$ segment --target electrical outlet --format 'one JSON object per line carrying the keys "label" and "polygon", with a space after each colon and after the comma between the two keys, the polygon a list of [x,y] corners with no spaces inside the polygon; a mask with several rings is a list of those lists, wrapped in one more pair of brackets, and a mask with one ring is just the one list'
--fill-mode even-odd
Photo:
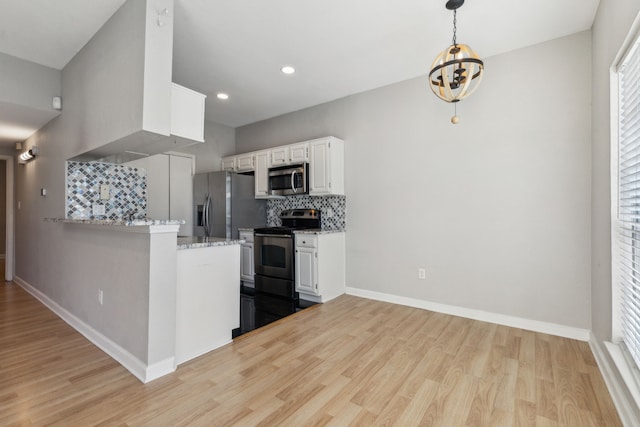
{"label": "electrical outlet", "polygon": [[109,200],[110,197],[109,192],[110,192],[109,185],[107,184],[100,184],[100,200]]}
{"label": "electrical outlet", "polygon": [[98,291],[98,300],[100,305],[103,305],[103,292],[100,288]]}
{"label": "electrical outlet", "polygon": [[333,218],[334,214],[333,209],[329,207],[330,208],[327,208],[325,212],[326,212],[326,217],[329,218]]}
{"label": "electrical outlet", "polygon": [[423,268],[419,268],[418,271],[418,279],[423,280],[427,279],[426,278],[426,270]]}

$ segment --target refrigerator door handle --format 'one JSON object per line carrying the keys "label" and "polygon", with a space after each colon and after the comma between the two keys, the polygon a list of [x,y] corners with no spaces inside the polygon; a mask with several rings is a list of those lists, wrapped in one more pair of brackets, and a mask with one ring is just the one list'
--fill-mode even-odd
{"label": "refrigerator door handle", "polygon": [[208,222],[208,229],[209,229],[208,233],[208,237],[211,237],[213,233],[213,221],[211,221],[211,215],[213,211],[213,199],[210,194],[209,196],[209,200],[208,205],[209,209]]}
{"label": "refrigerator door handle", "polygon": [[208,194],[205,198],[205,201],[203,205],[202,222],[202,226],[204,230],[206,237],[207,229],[207,210]]}
{"label": "refrigerator door handle", "polygon": [[210,194],[208,193],[206,198],[203,215],[204,221],[205,236],[208,237],[210,233],[209,230],[209,222],[210,202]]}

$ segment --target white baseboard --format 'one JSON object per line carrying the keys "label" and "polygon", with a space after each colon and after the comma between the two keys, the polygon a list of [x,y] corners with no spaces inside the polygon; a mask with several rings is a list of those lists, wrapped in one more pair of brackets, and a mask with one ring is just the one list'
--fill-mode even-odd
{"label": "white baseboard", "polygon": [[624,426],[635,426],[640,425],[640,420],[638,420],[635,414],[636,412],[634,408],[635,403],[630,400],[626,389],[626,385],[621,383],[620,379],[620,375],[616,375],[617,368],[615,362],[611,363],[612,359],[606,356],[609,350],[605,350],[602,345],[592,333],[589,344],[600,371]]}
{"label": "white baseboard", "polygon": [[37,299],[64,321],[119,363],[142,382],[146,383],[169,373],[173,372],[176,368],[174,358],[170,358],[151,365],[147,365],[120,346],[90,326],[21,278],[16,276],[13,281],[16,283]]}
{"label": "white baseboard", "polygon": [[351,287],[347,287],[346,293],[350,295],[408,306],[472,319],[492,323],[553,335],[584,341],[589,341],[590,335],[590,330],[528,319],[483,311],[422,300],[383,293]]}

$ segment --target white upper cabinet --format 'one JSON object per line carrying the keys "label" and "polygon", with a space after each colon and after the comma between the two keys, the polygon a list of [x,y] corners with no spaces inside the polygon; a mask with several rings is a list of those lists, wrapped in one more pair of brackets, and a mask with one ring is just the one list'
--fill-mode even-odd
{"label": "white upper cabinet", "polygon": [[344,195],[344,142],[334,137],[327,137],[309,141],[309,171],[310,178],[309,191],[309,195]]}
{"label": "white upper cabinet", "polygon": [[255,169],[255,155],[252,153],[246,153],[248,154],[243,154],[235,156],[235,170],[242,172],[251,171]]}
{"label": "white upper cabinet", "polygon": [[289,164],[289,146],[284,146],[282,147],[278,147],[270,150],[271,158],[271,166],[274,167],[285,165]]}
{"label": "white upper cabinet", "polygon": [[303,143],[293,144],[289,146],[289,158],[291,163],[299,163],[308,162],[309,158],[309,153],[308,155],[309,147],[309,143]]}
{"label": "white upper cabinet", "polygon": [[268,175],[270,166],[269,161],[270,151],[263,151],[255,153],[255,198],[269,198],[269,188]]}
{"label": "white upper cabinet", "polygon": [[304,163],[309,163],[309,194],[318,196],[325,195],[345,195],[344,174],[344,141],[334,137],[325,137],[317,139],[273,148],[256,152],[251,152],[222,158],[222,170],[240,172],[255,172],[255,198],[272,198],[269,194],[268,168]]}
{"label": "white upper cabinet", "polygon": [[236,158],[235,156],[232,156],[228,157],[222,158],[222,170],[227,171],[235,171],[236,169]]}
{"label": "white upper cabinet", "polygon": [[278,147],[270,149],[271,155],[271,167],[282,166],[299,163],[308,162],[309,158],[308,151],[308,143],[298,143],[285,146]]}
{"label": "white upper cabinet", "polygon": [[205,103],[206,95],[194,91],[179,85],[172,83],[171,120],[171,134],[177,136],[191,140],[200,142],[204,142],[204,125]]}

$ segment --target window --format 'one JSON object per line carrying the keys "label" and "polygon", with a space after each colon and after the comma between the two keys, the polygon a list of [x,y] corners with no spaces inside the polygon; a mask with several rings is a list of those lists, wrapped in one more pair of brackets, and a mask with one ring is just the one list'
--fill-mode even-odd
{"label": "window", "polygon": [[612,103],[612,109],[617,108],[617,132],[613,132],[615,144],[617,138],[617,148],[613,154],[617,161],[613,166],[612,177],[617,183],[617,188],[614,192],[614,204],[613,208],[614,227],[612,238],[614,272],[614,305],[619,304],[614,310],[614,338],[623,342],[636,367],[640,366],[640,57],[639,40],[635,39],[613,72],[618,85],[617,105]]}

